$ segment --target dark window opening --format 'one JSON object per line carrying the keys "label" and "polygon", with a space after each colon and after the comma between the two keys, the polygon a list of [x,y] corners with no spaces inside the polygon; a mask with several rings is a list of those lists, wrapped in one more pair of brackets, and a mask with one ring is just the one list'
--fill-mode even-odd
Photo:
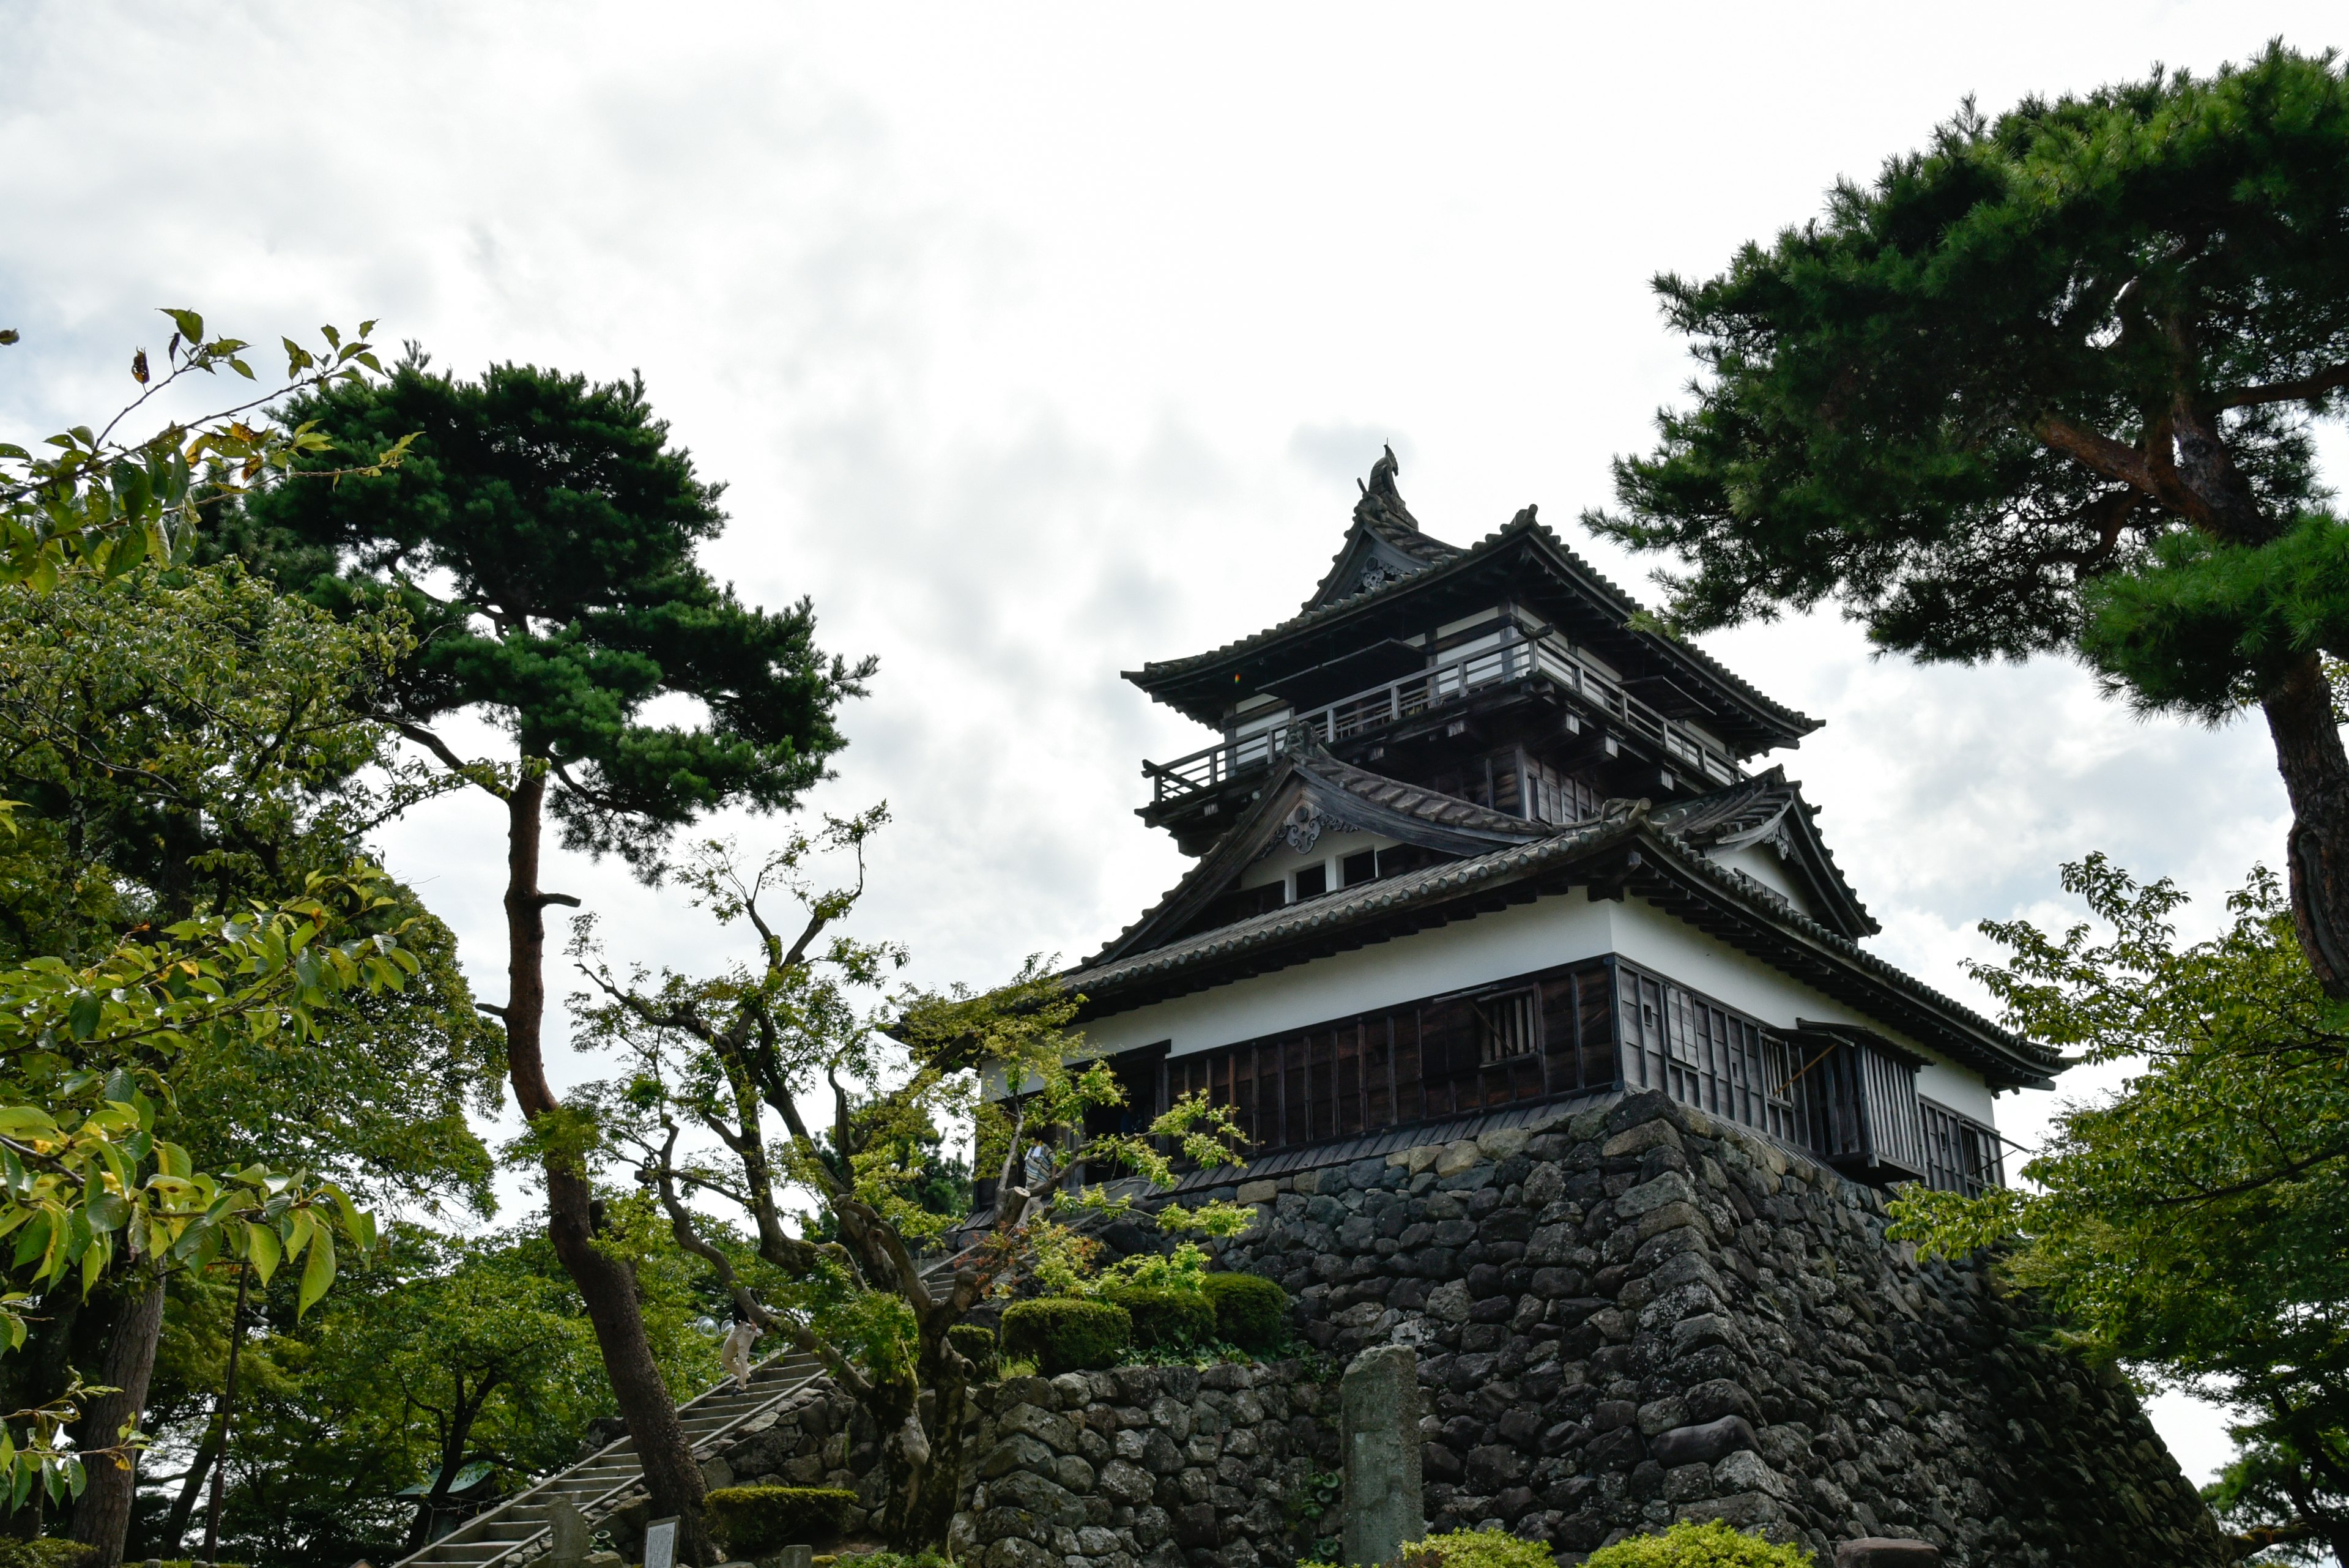
{"label": "dark window opening", "polygon": [[1299,900],[1318,897],[1328,891],[1328,873],[1326,864],[1317,864],[1300,867],[1295,874],[1295,897]]}
{"label": "dark window opening", "polygon": [[1479,1050],[1482,1062],[1488,1066],[1533,1053],[1538,1035],[1538,991],[1531,988],[1477,999],[1473,1004],[1479,1023]]}
{"label": "dark window opening", "polygon": [[1930,1187],[1976,1197],[1988,1189],[2003,1187],[2002,1143],[1994,1129],[1921,1096],[1919,1102],[1924,1141],[1925,1182]]}
{"label": "dark window opening", "polygon": [[1374,880],[1378,875],[1378,850],[1368,849],[1343,857],[1340,864],[1342,886],[1350,887]]}

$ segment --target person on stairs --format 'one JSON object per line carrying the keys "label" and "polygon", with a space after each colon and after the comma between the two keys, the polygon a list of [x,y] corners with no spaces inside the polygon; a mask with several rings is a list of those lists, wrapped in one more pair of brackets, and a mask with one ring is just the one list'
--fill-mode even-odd
{"label": "person on stairs", "polygon": [[733,1309],[734,1322],[721,1346],[719,1359],[724,1369],[735,1377],[739,1388],[748,1389],[751,1369],[750,1351],[761,1334],[758,1325],[750,1320],[738,1303]]}

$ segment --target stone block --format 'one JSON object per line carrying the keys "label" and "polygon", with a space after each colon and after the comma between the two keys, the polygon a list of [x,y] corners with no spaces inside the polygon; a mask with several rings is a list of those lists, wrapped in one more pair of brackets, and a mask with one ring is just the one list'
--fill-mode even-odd
{"label": "stone block", "polygon": [[1174,1511],[1173,1531],[1175,1542],[1184,1547],[1211,1551],[1221,1544],[1220,1521],[1212,1502],[1200,1501],[1187,1504]]}
{"label": "stone block", "polygon": [[1474,1492],[1490,1495],[1523,1480],[1528,1465],[1524,1456],[1512,1448],[1497,1445],[1487,1445],[1472,1449],[1464,1458],[1464,1484]]}
{"label": "stone block", "polygon": [[989,1484],[988,1492],[989,1511],[1007,1508],[1024,1510],[1056,1525],[1073,1526],[1084,1522],[1085,1516],[1081,1502],[1058,1483],[1034,1472],[1015,1471]]}
{"label": "stone block", "polygon": [[1474,1168],[1482,1158],[1474,1140],[1462,1140],[1444,1146],[1432,1168],[1439,1179],[1461,1174]]}
{"label": "stone block", "polygon": [[1943,1557],[1939,1548],[1929,1542],[1885,1537],[1868,1537],[1839,1543],[1836,1549],[1835,1568],[1939,1568]]}
{"label": "stone block", "polygon": [[1423,1447],[1418,1435],[1421,1406],[1416,1354],[1407,1346],[1381,1345],[1361,1352],[1344,1371],[1340,1390],[1341,1449],[1344,1477],[1343,1560],[1351,1565],[1391,1563],[1403,1542],[1423,1537],[1426,1530],[1423,1494]]}
{"label": "stone block", "polygon": [[1640,1123],[1614,1135],[1600,1147],[1601,1157],[1609,1159],[1633,1158],[1655,1147],[1685,1147],[1680,1133],[1668,1120],[1659,1118]]}
{"label": "stone block", "polygon": [[1025,1434],[1034,1438],[1059,1452],[1071,1453],[1079,1450],[1079,1428],[1066,1417],[1041,1405],[1020,1403],[1005,1409],[998,1417],[998,1429],[1005,1434]]}
{"label": "stone block", "polygon": [[990,1480],[1015,1470],[1025,1469],[1050,1473],[1055,1463],[1056,1455],[1050,1447],[1029,1434],[1015,1432],[994,1446],[981,1459],[978,1469],[979,1479]]}
{"label": "stone block", "polygon": [[1655,1210],[1677,1203],[1692,1203],[1696,1197],[1695,1189],[1682,1172],[1668,1170],[1651,1179],[1631,1188],[1615,1199],[1615,1210],[1619,1220],[1637,1220]]}
{"label": "stone block", "polygon": [[1769,1466],[1758,1453],[1747,1449],[1731,1453],[1713,1466],[1714,1487],[1724,1492],[1764,1492],[1781,1499],[1792,1497],[1794,1490],[1792,1483]]}
{"label": "stone block", "polygon": [[1120,1504],[1138,1508],[1147,1503],[1154,1491],[1154,1481],[1151,1473],[1129,1460],[1119,1459],[1111,1460],[1099,1473],[1097,1484],[1102,1493]]}
{"label": "stone block", "polygon": [[1237,1189],[1237,1201],[1244,1204],[1270,1204],[1278,1197],[1277,1184],[1272,1179],[1241,1183]]}
{"label": "stone block", "polygon": [[547,1559],[548,1568],[583,1568],[592,1542],[588,1523],[577,1507],[567,1499],[558,1498],[550,1505],[548,1518],[552,1542]]}
{"label": "stone block", "polygon": [[1532,1137],[1531,1132],[1522,1127],[1496,1129],[1484,1133],[1474,1140],[1478,1150],[1485,1158],[1497,1162],[1516,1156],[1523,1151]]}
{"label": "stone block", "polygon": [[1653,1456],[1668,1466],[1718,1463],[1734,1452],[1758,1449],[1758,1441],[1754,1428],[1743,1416],[1733,1414],[1705,1423],[1683,1426],[1653,1436],[1649,1446]]}
{"label": "stone block", "polygon": [[1701,1524],[1717,1519],[1740,1531],[1751,1531],[1759,1526],[1779,1522],[1785,1519],[1785,1511],[1776,1500],[1764,1492],[1756,1491],[1736,1494],[1683,1505],[1675,1511],[1678,1521]]}

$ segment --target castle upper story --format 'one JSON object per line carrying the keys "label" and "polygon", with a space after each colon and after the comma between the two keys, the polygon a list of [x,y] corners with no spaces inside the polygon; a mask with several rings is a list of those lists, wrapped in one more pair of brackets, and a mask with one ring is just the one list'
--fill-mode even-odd
{"label": "castle upper story", "polygon": [[1474,546],[1456,547],[1424,534],[1402,501],[1391,451],[1372,468],[1332,566],[1294,618],[1212,651],[1129,672],[1143,691],[1219,732],[1212,745],[1171,763],[1149,763],[1144,822],[1168,829],[1195,863],[1154,906],[1068,975],[1086,1038],[1128,1086],[1127,1131],[1185,1095],[1229,1106],[1252,1147],[1273,1160],[1331,1160],[1558,1104],[1648,1090],[1746,1127],[1878,1186],[1915,1179],[1969,1191],[2003,1179],[1992,1101],[2000,1091],[2048,1085],[2063,1061],[1874,955],[1860,944],[1879,929],[1818,833],[1817,811],[1780,765],[1748,765],[1818,728],[1652,622],[1526,511]]}

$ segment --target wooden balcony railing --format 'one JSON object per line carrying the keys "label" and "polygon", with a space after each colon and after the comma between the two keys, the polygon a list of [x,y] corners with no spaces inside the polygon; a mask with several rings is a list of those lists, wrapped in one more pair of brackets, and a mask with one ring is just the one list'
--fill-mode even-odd
{"label": "wooden balcony railing", "polygon": [[1682,765],[1725,785],[1742,776],[1734,757],[1627,691],[1554,635],[1529,637],[1513,627],[1506,642],[1298,713],[1278,727],[1219,743],[1165,763],[1144,762],[1143,771],[1154,783],[1154,804],[1181,799],[1266,766],[1286,752],[1290,734],[1301,732],[1328,744],[1411,719],[1487,688],[1526,679],[1541,678],[1562,689],[1596,715],[1649,741]]}

